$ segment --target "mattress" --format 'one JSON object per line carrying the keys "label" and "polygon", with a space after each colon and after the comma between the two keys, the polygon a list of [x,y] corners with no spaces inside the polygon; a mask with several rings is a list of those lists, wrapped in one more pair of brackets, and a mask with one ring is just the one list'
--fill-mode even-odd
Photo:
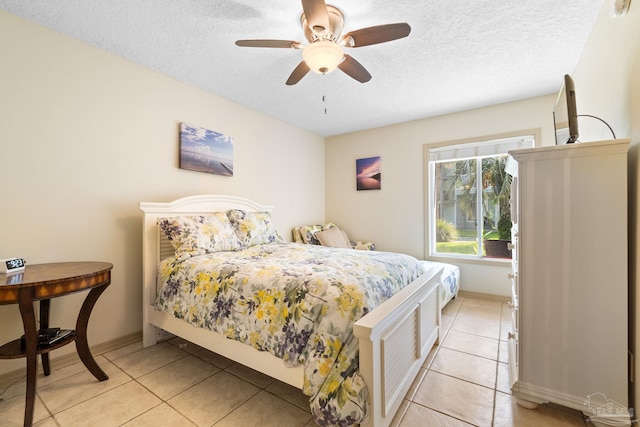
{"label": "mattress", "polygon": [[460,270],[458,266],[452,264],[428,261],[423,261],[425,268],[432,266],[437,266],[443,268],[441,279],[440,294],[440,307],[442,308],[451,300],[457,296],[460,285]]}

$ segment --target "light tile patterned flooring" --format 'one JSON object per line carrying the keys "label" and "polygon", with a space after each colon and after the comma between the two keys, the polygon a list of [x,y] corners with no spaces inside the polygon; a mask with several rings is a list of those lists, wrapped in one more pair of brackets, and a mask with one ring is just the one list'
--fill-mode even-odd
{"label": "light tile patterned flooring", "polygon": [[[50,376],[38,378],[35,425],[43,427],[110,426],[213,426],[217,427],[250,426],[315,426],[308,409],[308,400],[300,391],[196,346],[176,338],[146,349],[139,343],[98,356],[96,360],[109,376],[109,381],[97,382],[81,363],[54,370]],[[443,309],[442,343],[434,349],[407,395],[394,421],[396,427],[465,426],[590,426],[581,414],[565,408],[542,406],[533,411],[519,407],[510,394],[508,384],[506,335],[509,327],[509,315],[504,304],[483,299],[458,297]],[[21,426],[23,419],[25,385],[23,380],[13,384],[0,384],[0,426]]]}

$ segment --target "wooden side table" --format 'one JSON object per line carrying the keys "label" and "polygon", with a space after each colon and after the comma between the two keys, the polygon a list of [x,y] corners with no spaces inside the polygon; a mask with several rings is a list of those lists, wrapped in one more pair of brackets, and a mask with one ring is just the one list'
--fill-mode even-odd
{"label": "wooden side table", "polygon": [[[23,272],[8,274],[0,274],[0,305],[11,304],[18,304],[24,328],[25,342],[22,346],[20,338],[0,346],[0,359],[27,357],[27,376],[24,427],[31,426],[33,422],[37,373],[37,354],[41,355],[44,374],[50,375],[49,352],[75,341],[78,355],[85,366],[100,382],[109,378],[95,361],[89,349],[86,333],[90,314],[98,298],[111,282],[110,272],[114,265],[104,262],[65,262],[59,263],[28,265]],[[79,312],[74,333],[53,344],[45,346],[38,345],[38,332],[33,305],[34,300],[40,302],[40,329],[49,328],[50,299],[85,290],[89,290]]]}

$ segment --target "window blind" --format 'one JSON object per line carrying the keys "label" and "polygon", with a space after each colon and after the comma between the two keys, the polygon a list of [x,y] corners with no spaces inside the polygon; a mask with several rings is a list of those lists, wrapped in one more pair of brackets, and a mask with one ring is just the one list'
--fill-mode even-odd
{"label": "window blind", "polygon": [[515,137],[462,144],[441,146],[429,149],[429,160],[435,162],[458,160],[480,157],[494,156],[504,154],[511,150],[530,148],[534,146],[534,135],[523,136]]}

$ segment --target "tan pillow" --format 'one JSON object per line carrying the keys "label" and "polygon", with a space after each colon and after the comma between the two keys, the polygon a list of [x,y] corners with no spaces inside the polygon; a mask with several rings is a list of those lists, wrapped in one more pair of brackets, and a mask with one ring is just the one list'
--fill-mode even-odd
{"label": "tan pillow", "polygon": [[344,230],[340,229],[340,231],[348,247],[353,249],[353,247],[349,238],[347,234]]}
{"label": "tan pillow", "polygon": [[316,236],[319,241],[321,245],[330,247],[343,248],[352,248],[346,237],[346,233],[336,227],[331,227],[333,228],[326,229],[322,231],[316,232]]}

